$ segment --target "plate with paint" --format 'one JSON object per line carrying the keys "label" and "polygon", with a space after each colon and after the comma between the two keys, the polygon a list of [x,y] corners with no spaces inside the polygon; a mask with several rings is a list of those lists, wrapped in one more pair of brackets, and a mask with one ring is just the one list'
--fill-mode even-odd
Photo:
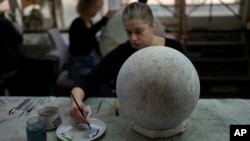
{"label": "plate with paint", "polygon": [[60,140],[65,141],[79,140],[84,141],[89,141],[94,140],[98,138],[105,132],[106,128],[106,126],[104,122],[98,119],[94,118],[89,118],[88,120],[91,128],[90,130],[87,124],[79,123],[73,120],[74,119],[69,119],[65,121],[57,128],[56,133],[57,136]]}

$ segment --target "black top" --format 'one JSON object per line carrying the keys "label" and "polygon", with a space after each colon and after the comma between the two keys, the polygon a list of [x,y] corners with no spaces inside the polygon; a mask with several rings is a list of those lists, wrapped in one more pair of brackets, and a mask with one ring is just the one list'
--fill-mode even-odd
{"label": "black top", "polygon": [[[110,53],[106,55],[94,69],[88,74],[84,76],[80,76],[82,77],[76,82],[72,85],[72,88],[78,86],[76,87],[81,87],[85,92],[86,97],[94,94],[98,91],[100,87],[112,81],[116,82],[116,79],[118,75],[120,69],[123,64],[126,60],[131,55],[137,51],[137,49],[134,49],[129,41],[127,41],[111,51]],[[179,41],[165,38],[165,46],[171,47],[183,53],[183,54],[187,56],[186,52],[182,46]]]}
{"label": "black top", "polygon": [[3,17],[0,17],[0,61],[3,60],[1,61],[6,60],[4,61],[10,60],[17,59],[19,55],[18,46],[19,45],[21,44],[23,40],[23,36],[22,35],[13,25],[10,21]]}
{"label": "black top", "polygon": [[3,17],[0,17],[0,65],[1,67],[0,71],[0,75],[3,73],[7,72],[10,70],[17,69],[20,60],[21,54],[20,54],[18,46],[22,44],[23,38],[22,34],[19,32],[9,20]]}
{"label": "black top", "polygon": [[107,17],[103,17],[100,21],[95,24],[91,23],[92,24],[91,28],[87,28],[84,21],[79,17],[72,22],[72,23],[69,30],[69,40],[70,46],[69,50],[71,55],[78,56],[86,55],[89,54],[94,48],[97,52],[99,56],[100,55],[99,44],[96,37],[96,33],[101,29],[101,27],[107,23],[108,19]]}

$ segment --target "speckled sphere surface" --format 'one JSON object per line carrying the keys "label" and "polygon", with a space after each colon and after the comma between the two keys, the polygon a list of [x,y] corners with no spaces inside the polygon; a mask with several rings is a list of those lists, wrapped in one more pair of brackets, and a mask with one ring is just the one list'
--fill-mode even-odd
{"label": "speckled sphere surface", "polygon": [[118,74],[116,86],[118,100],[121,108],[130,119],[135,123],[145,128],[154,130],[159,129],[168,129],[176,127],[189,117],[196,105],[200,94],[200,84],[197,72],[190,60],[185,55],[174,49],[163,46],[151,46],[140,50],[131,55],[123,64]]}

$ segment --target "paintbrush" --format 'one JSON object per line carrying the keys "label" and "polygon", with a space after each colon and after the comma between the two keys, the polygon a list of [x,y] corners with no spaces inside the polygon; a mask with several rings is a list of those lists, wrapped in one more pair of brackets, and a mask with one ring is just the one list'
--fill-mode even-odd
{"label": "paintbrush", "polygon": [[24,109],[23,111],[22,109],[21,115],[20,113],[19,117],[25,112],[31,112],[31,111],[36,105],[40,100],[40,98],[39,98],[34,101],[28,104]]}
{"label": "paintbrush", "polygon": [[31,112],[33,109],[33,107],[34,109],[37,104],[41,99],[42,98],[38,98],[35,102],[34,101],[32,105],[31,105],[27,111],[27,112]]}
{"label": "paintbrush", "polygon": [[101,99],[98,106],[96,113],[98,113],[102,104],[103,99]]}
{"label": "paintbrush", "polygon": [[[86,118],[83,112],[83,111],[78,104],[74,96],[73,95],[72,93],[71,95],[72,97],[78,108],[78,109],[83,117]],[[88,126],[91,131],[91,128],[88,122],[87,124]]]}
{"label": "paintbrush", "polygon": [[24,107],[19,115],[19,117],[23,115],[23,113],[27,111],[30,106],[31,106],[33,102],[29,102],[31,103],[25,105],[25,107]]}
{"label": "paintbrush", "polygon": [[115,112],[116,116],[119,116],[119,107],[120,107],[119,103],[117,99],[116,98],[114,104]]}
{"label": "paintbrush", "polygon": [[27,104],[28,101],[29,103],[30,98],[27,98],[25,99],[18,105],[9,110],[9,115],[15,114],[14,113],[18,110],[19,110],[26,104]]}

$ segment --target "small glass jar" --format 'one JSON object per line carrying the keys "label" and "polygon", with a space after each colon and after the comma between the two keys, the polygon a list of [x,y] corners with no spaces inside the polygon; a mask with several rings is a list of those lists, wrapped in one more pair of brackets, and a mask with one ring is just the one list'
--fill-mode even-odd
{"label": "small glass jar", "polygon": [[29,118],[26,123],[27,125],[26,127],[27,141],[46,141],[47,139],[46,127],[43,121],[38,117],[31,117],[33,118]]}

